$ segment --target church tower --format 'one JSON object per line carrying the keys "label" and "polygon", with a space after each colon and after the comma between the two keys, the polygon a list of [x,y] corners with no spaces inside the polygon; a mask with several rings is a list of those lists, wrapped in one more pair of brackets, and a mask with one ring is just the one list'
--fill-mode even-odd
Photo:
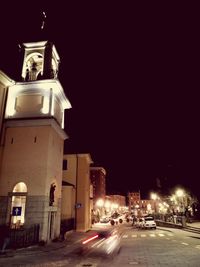
{"label": "church tower", "polygon": [[39,224],[40,228],[39,240],[47,242],[58,237],[60,232],[61,200],[62,174],[63,151],[64,140],[68,137],[64,130],[64,117],[65,109],[71,108],[71,104],[65,95],[63,88],[58,78],[59,67],[60,59],[55,47],[51,42],[47,41],[38,42],[24,43],[21,46],[23,53],[23,61],[20,82],[8,81],[4,87],[0,80],[1,88],[5,88],[4,99],[4,108],[1,108],[4,120],[1,124],[1,141],[0,174],[0,224],[9,222],[11,227],[15,228],[28,227],[35,224]]}

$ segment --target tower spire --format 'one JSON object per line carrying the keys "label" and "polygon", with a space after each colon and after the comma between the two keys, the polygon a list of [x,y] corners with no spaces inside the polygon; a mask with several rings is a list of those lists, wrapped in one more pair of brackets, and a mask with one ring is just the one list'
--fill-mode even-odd
{"label": "tower spire", "polygon": [[42,19],[41,30],[44,30],[45,23],[46,17],[47,17],[45,12],[43,10],[42,15]]}

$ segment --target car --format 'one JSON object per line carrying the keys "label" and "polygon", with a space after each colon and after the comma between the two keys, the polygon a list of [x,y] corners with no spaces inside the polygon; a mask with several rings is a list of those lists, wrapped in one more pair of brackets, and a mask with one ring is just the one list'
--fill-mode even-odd
{"label": "car", "polygon": [[144,222],[144,218],[137,218],[135,222],[134,221],[134,226],[138,227],[136,228],[141,228]]}
{"label": "car", "polygon": [[147,216],[149,217],[145,217],[141,220],[143,221],[141,222],[139,227],[145,229],[156,229],[156,222],[155,222],[153,217]]}
{"label": "car", "polygon": [[107,223],[111,220],[107,217],[105,216],[100,218],[100,223]]}
{"label": "car", "polygon": [[90,254],[94,253],[97,255],[102,256],[102,254],[105,256],[109,256],[113,257],[115,255],[119,253],[121,246],[121,233],[116,229],[105,229],[107,230],[98,231],[94,233],[86,239],[82,241],[82,254]]}

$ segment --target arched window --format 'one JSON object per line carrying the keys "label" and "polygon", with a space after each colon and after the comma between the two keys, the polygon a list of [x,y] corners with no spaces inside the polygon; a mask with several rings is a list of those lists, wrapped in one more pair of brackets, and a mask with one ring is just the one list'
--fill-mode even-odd
{"label": "arched window", "polygon": [[17,183],[19,184],[16,184],[13,190],[13,192],[27,192],[27,187],[25,183],[21,182]]}
{"label": "arched window", "polygon": [[39,75],[41,79],[41,77],[43,74],[43,55],[39,53],[35,52],[27,56],[26,60],[24,61],[26,62],[25,67],[25,74],[24,72],[23,76],[25,80],[26,81],[34,81],[38,79],[38,75]]}
{"label": "arched window", "polygon": [[13,192],[11,207],[11,226],[17,228],[21,226],[25,223],[25,211],[26,201],[27,187],[25,183],[21,182],[19,182],[14,186],[13,190],[12,194]]}

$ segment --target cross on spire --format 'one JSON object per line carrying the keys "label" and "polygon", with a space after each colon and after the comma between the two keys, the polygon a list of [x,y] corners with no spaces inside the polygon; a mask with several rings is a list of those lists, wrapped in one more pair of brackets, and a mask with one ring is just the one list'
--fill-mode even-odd
{"label": "cross on spire", "polygon": [[44,29],[46,17],[47,17],[45,12],[43,10],[42,15],[42,21],[41,30],[43,30]]}

